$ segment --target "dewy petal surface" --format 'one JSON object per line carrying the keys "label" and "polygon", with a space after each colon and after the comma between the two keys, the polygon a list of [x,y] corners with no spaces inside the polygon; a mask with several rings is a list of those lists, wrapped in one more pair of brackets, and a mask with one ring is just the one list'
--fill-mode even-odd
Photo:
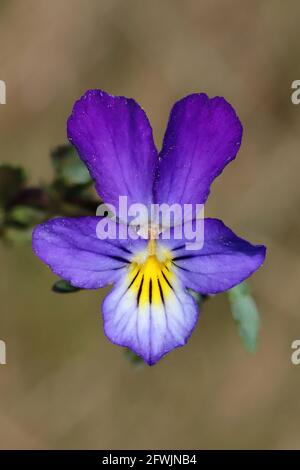
{"label": "dewy petal surface", "polygon": [[169,262],[161,262],[154,256],[150,256],[142,263],[133,263],[127,275],[119,280],[111,292],[105,299],[102,306],[105,334],[115,344],[129,348],[144,359],[149,365],[153,365],[163,356],[176,347],[182,346],[186,343],[194,328],[199,314],[198,308],[194,300],[188,293],[180,281],[169,268]]}
{"label": "dewy petal surface", "polygon": [[[192,239],[186,240],[178,240],[174,239],[174,232],[172,228],[170,240],[161,240],[160,243],[169,249],[172,257],[172,266],[175,267],[175,272],[185,286],[204,294],[212,294],[221,292],[229,289],[242,282],[260,267],[264,261],[266,252],[266,248],[261,245],[253,245],[237,236],[227,227],[219,219],[204,219],[204,243],[202,248],[197,250],[187,250],[185,243],[191,243]],[[191,233],[196,231],[195,225],[195,221],[186,223],[186,229]]]}
{"label": "dewy petal surface", "polygon": [[[97,225],[100,221],[100,217],[81,217],[79,218],[59,218],[50,220],[36,227],[33,233],[32,241],[33,249],[37,256],[51,268],[53,272],[77,287],[91,289],[99,288],[117,281],[126,272],[135,251],[144,248],[147,242],[141,239],[135,240],[102,240],[97,237]],[[118,229],[123,232],[122,236],[126,235],[126,227],[118,225]],[[116,228],[115,222],[108,220],[107,223]]]}
{"label": "dewy petal surface", "polygon": [[204,94],[194,94],[186,97],[176,103],[171,112],[161,152],[159,156],[160,160],[156,180],[154,187],[155,202],[171,204],[175,203],[182,204],[201,204],[205,202],[209,194],[211,183],[231,160],[235,158],[240,146],[242,137],[242,126],[233,108],[224,98],[218,97],[210,99]]}
{"label": "dewy petal surface", "polygon": [[69,139],[76,148],[81,158],[87,166],[96,184],[97,192],[106,204],[112,204],[117,208],[119,196],[128,196],[128,204],[141,203],[147,205],[152,202],[153,181],[155,169],[157,162],[157,152],[154,144],[151,126],[145,113],[134,100],[123,97],[116,97],[99,90],[91,90],[86,92],[84,96],[75,103],[72,113],[68,120],[67,129]]}

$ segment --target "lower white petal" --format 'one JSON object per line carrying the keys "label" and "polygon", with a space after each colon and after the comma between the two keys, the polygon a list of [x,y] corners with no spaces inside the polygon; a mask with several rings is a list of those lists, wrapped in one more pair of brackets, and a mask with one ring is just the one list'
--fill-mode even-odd
{"label": "lower white petal", "polygon": [[144,259],[142,263],[132,262],[127,274],[118,282],[103,302],[104,329],[108,338],[113,342],[122,346],[128,347],[143,358],[149,364],[154,364],[164,355],[173,349],[185,344],[196,324],[198,317],[198,307],[193,299],[171,269],[171,264],[167,258],[161,262],[154,254]]}

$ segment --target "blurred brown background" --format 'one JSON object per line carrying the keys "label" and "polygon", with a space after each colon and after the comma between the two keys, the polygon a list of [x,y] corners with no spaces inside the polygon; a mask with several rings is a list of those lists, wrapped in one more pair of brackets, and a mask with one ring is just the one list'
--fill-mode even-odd
{"label": "blurred brown background", "polygon": [[158,146],[161,141],[170,107],[174,101],[191,92],[206,91],[210,96],[221,95],[234,105],[244,125],[244,140],[237,159],[214,184],[205,213],[222,219],[240,235],[268,247],[268,257],[264,266],[250,281],[263,319],[258,354],[252,357],[243,350],[225,297],[221,296],[209,301],[187,346],[172,353],[153,368],[134,369],[125,359],[121,349],[114,346],[104,337],[100,315],[101,291],[90,291],[64,296],[54,295],[50,289],[55,277],[32,253],[30,247],[0,248],[1,275],[0,280],[0,336],[7,344],[7,365],[0,367],[0,448],[153,448],[273,448],[300,448],[299,405],[300,368],[291,364],[291,341],[300,338],[300,252],[299,245],[300,165],[299,148],[300,108],[291,103],[291,81],[300,78],[299,62],[300,44],[299,22],[300,6],[299,1],[177,0],[0,0],[0,78],[7,83],[7,104],[0,107],[1,160],[23,164],[30,171],[33,184],[51,178],[49,148],[66,141],[65,123],[74,102],[87,88],[101,88],[111,93],[134,97],[146,110],[152,122]]}

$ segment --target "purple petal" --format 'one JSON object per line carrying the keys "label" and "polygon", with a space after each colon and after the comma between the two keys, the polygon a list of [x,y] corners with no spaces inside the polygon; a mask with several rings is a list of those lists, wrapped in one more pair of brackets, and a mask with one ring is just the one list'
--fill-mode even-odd
{"label": "purple petal", "polygon": [[[59,218],[50,220],[36,227],[32,239],[33,249],[36,255],[51,268],[53,272],[77,287],[91,289],[102,287],[118,280],[122,274],[128,267],[133,254],[138,249],[145,246],[146,240],[102,240],[98,238],[96,232],[100,217],[81,217],[79,218]],[[126,230],[124,226],[118,226],[122,230]],[[116,224],[109,220],[108,224]]]}
{"label": "purple petal", "polygon": [[[228,290],[243,281],[256,271],[261,266],[264,261],[266,253],[266,248],[261,245],[253,245],[237,236],[219,220],[215,219],[204,219],[204,244],[202,249],[194,250],[186,249],[185,240],[163,240],[159,242],[166,246],[172,253],[172,262],[176,269],[176,272],[185,286],[204,294],[212,294]],[[194,225],[195,221],[187,223],[187,229],[189,224]],[[192,243],[189,239],[188,243]]]}
{"label": "purple petal", "polygon": [[178,279],[172,278],[171,287],[161,281],[161,290],[163,298],[155,299],[155,292],[154,279],[158,280],[155,275],[152,280],[153,297],[145,299],[141,302],[138,298],[148,296],[149,285],[144,277],[136,277],[134,281],[137,285],[135,290],[131,279],[127,275],[119,281],[104,301],[102,307],[105,333],[109,340],[115,344],[129,348],[144,359],[149,365],[153,365],[163,356],[173,349],[185,345],[193,330],[199,315],[198,307],[193,299],[182,286]]}
{"label": "purple petal", "polygon": [[194,94],[186,97],[175,104],[171,112],[160,156],[160,162],[158,174],[154,189],[155,198],[157,203],[200,204],[205,202],[209,194],[211,183],[222,171],[225,166],[235,157],[240,147],[242,136],[242,126],[233,108],[224,98],[218,97],[210,99],[204,94]]}
{"label": "purple petal", "polygon": [[151,126],[144,111],[134,100],[123,97],[116,97],[99,90],[90,90],[79,100],[75,104],[71,115],[68,121],[67,129],[69,140],[76,148],[81,158],[87,166],[96,184],[97,192],[106,204],[112,204],[117,208],[119,196],[128,196],[128,204],[141,203],[148,205],[152,200],[153,180],[155,168],[157,161],[157,152],[154,144]]}

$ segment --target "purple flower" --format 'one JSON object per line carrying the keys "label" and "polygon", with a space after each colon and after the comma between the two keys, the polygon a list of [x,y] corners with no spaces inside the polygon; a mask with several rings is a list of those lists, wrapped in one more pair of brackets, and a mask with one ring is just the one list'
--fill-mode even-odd
{"label": "purple flower", "polygon": [[[95,289],[111,284],[115,285],[104,301],[102,307],[105,335],[115,344],[129,348],[151,365],[173,349],[186,343],[197,322],[199,310],[188,288],[203,294],[214,294],[227,290],[240,283],[260,267],[264,260],[266,249],[261,245],[255,246],[237,236],[218,219],[204,219],[204,248],[189,251],[186,247],[186,238],[176,239],[173,226],[168,240],[159,237],[148,240],[140,237],[134,240],[125,234],[127,227],[119,223],[120,234],[117,239],[99,239],[96,234],[99,217],[95,217],[57,218],[37,226],[33,234],[33,248],[36,254],[58,275],[80,288]],[[161,152],[157,152],[153,139],[152,130],[145,113],[134,100],[123,97],[115,97],[98,90],[90,90],[76,103],[68,122],[68,137],[89,169],[99,195],[105,203],[117,207],[120,194],[128,197],[128,204],[141,203],[148,207],[151,203],[204,204],[209,194],[211,184],[238,152],[242,137],[242,126],[233,108],[221,96],[210,99],[204,94],[193,94],[177,102],[172,109]],[[196,221],[190,221],[191,229]],[[115,224],[109,218],[108,224]]]}

